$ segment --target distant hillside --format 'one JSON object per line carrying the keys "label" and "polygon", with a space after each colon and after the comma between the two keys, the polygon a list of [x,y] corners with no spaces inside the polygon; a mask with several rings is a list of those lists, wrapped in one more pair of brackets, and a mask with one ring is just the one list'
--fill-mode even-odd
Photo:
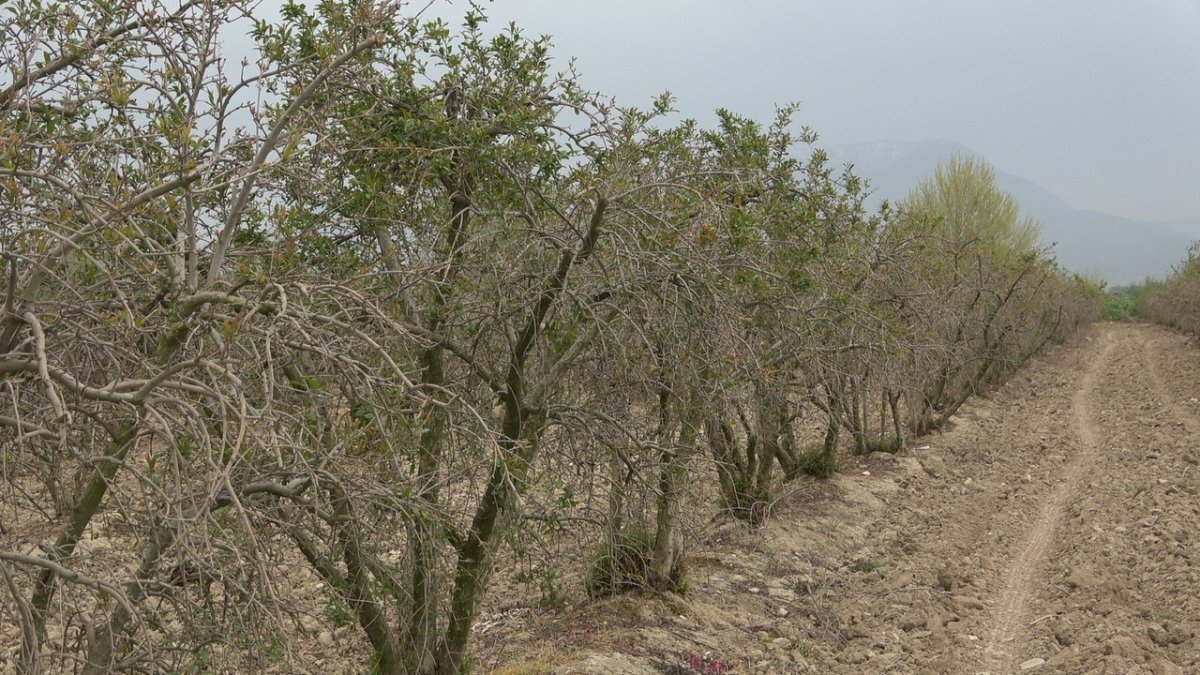
{"label": "distant hillside", "polygon": [[[1149,275],[1163,276],[1184,257],[1190,241],[1200,238],[1200,219],[1164,223],[1144,222],[1110,214],[1073,208],[1047,190],[1029,180],[996,169],[998,185],[1016,197],[1025,213],[1042,222],[1044,242],[1054,245],[1055,255],[1063,266],[1074,271],[1096,273],[1113,285],[1140,281]],[[963,145],[944,140],[914,142],[884,142],[834,146],[826,148],[833,164],[852,164],[856,174],[869,179],[873,192],[870,203],[872,209],[884,200],[899,201],[924,177],[932,174],[935,167],[957,152],[980,156]]]}

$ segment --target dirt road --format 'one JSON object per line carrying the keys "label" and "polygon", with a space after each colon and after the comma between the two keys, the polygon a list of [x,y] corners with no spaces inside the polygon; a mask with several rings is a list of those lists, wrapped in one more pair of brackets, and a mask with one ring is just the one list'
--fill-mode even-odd
{"label": "dirt road", "polygon": [[874,455],[830,483],[798,485],[765,528],[752,534],[733,526],[717,527],[694,559],[693,592],[687,601],[621,598],[588,610],[598,629],[592,641],[621,653],[617,670],[589,647],[586,657],[554,672],[717,673],[727,666],[746,673],[1113,673],[1148,674],[1200,673],[1200,383],[1200,349],[1176,332],[1140,324],[1101,324],[1073,345],[1053,349],[987,398],[971,402],[946,433],[924,439],[899,457]]}

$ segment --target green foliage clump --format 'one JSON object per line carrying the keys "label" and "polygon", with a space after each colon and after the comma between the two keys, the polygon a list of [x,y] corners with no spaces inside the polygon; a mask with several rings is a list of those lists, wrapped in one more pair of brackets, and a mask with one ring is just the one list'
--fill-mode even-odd
{"label": "green foliage clump", "polygon": [[863,573],[873,571],[882,567],[885,565],[881,562],[868,559],[861,559],[863,560],[856,561],[850,568],[852,572]]}
{"label": "green foliage clump", "polygon": [[336,628],[341,628],[353,625],[354,621],[354,616],[342,600],[337,595],[331,595],[326,597],[323,613],[326,619]]}
{"label": "green foliage clump", "polygon": [[[611,536],[597,548],[589,564],[585,579],[585,589],[589,597],[594,599],[651,587],[651,578],[654,555],[654,534],[644,527],[634,527]],[[680,564],[673,568],[665,590],[681,593],[686,592],[687,586],[684,566]]]}
{"label": "green foliage clump", "polygon": [[1152,318],[1148,306],[1148,300],[1163,286],[1163,282],[1153,277],[1147,277],[1143,282],[1115,287],[1109,290],[1106,296],[1103,316],[1105,320],[1122,320],[1142,318]]}
{"label": "green foliage clump", "polygon": [[1015,198],[997,187],[994,169],[985,162],[967,155],[955,155],[947,163],[938,166],[932,176],[923,180],[903,202],[903,207],[913,213],[925,215],[934,225],[935,231],[947,240],[967,244],[966,248],[975,248],[992,260],[1012,264],[1036,257],[1041,225],[1035,220],[1022,216],[1019,205]]}
{"label": "green foliage clump", "polygon": [[840,463],[835,454],[827,453],[822,446],[814,446],[800,454],[798,460],[798,468],[800,473],[820,479],[827,479],[839,472],[841,468]]}
{"label": "green foliage clump", "polygon": [[894,454],[903,448],[903,439],[895,436],[888,436],[890,437],[869,439],[866,440],[866,449],[868,453],[873,452],[882,452],[890,454]]}
{"label": "green foliage clump", "polygon": [[1112,292],[1107,295],[1103,309],[1103,319],[1109,321],[1117,321],[1129,319],[1135,315],[1135,306],[1133,297],[1127,293]]}
{"label": "green foliage clump", "polygon": [[533,565],[530,569],[521,571],[516,574],[516,581],[532,589],[536,589],[538,595],[537,606],[544,609],[562,607],[565,603],[566,599],[557,574],[553,569],[540,565]]}

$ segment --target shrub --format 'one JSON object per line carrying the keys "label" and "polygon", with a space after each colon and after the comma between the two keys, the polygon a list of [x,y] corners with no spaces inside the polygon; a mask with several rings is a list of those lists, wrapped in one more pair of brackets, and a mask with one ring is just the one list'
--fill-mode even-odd
{"label": "shrub", "polygon": [[[599,546],[589,564],[585,580],[585,588],[589,597],[593,599],[650,587],[650,577],[654,551],[654,534],[644,527],[634,527],[611,536]],[[666,588],[670,591],[682,593],[686,591],[686,581],[683,565],[676,565]]]}
{"label": "shrub", "polygon": [[1104,320],[1115,321],[1128,319],[1133,316],[1135,311],[1134,300],[1130,294],[1121,292],[1115,292],[1109,294],[1106,298],[1103,310],[1103,316]]}
{"label": "shrub", "polygon": [[814,446],[800,454],[798,464],[799,472],[820,479],[827,479],[842,469],[835,454],[826,452],[822,446]]}

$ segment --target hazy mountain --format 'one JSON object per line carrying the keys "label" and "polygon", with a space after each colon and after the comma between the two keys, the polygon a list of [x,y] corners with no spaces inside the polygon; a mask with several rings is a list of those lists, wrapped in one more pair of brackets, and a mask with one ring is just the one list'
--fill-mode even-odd
{"label": "hazy mountain", "polygon": [[[1071,270],[1098,274],[1112,285],[1140,281],[1149,275],[1162,276],[1185,257],[1189,242],[1200,238],[1200,219],[1160,223],[1140,221],[1110,214],[1073,208],[1047,190],[1029,180],[996,169],[998,186],[1015,196],[1024,212],[1042,222],[1044,242],[1054,245],[1055,254],[1061,264]],[[979,155],[963,145],[944,140],[919,142],[884,142],[834,146],[826,148],[834,165],[852,164],[856,174],[870,180],[873,191],[869,204],[873,208],[884,200],[896,201],[904,197],[922,178],[932,174],[935,167],[957,153]]]}

